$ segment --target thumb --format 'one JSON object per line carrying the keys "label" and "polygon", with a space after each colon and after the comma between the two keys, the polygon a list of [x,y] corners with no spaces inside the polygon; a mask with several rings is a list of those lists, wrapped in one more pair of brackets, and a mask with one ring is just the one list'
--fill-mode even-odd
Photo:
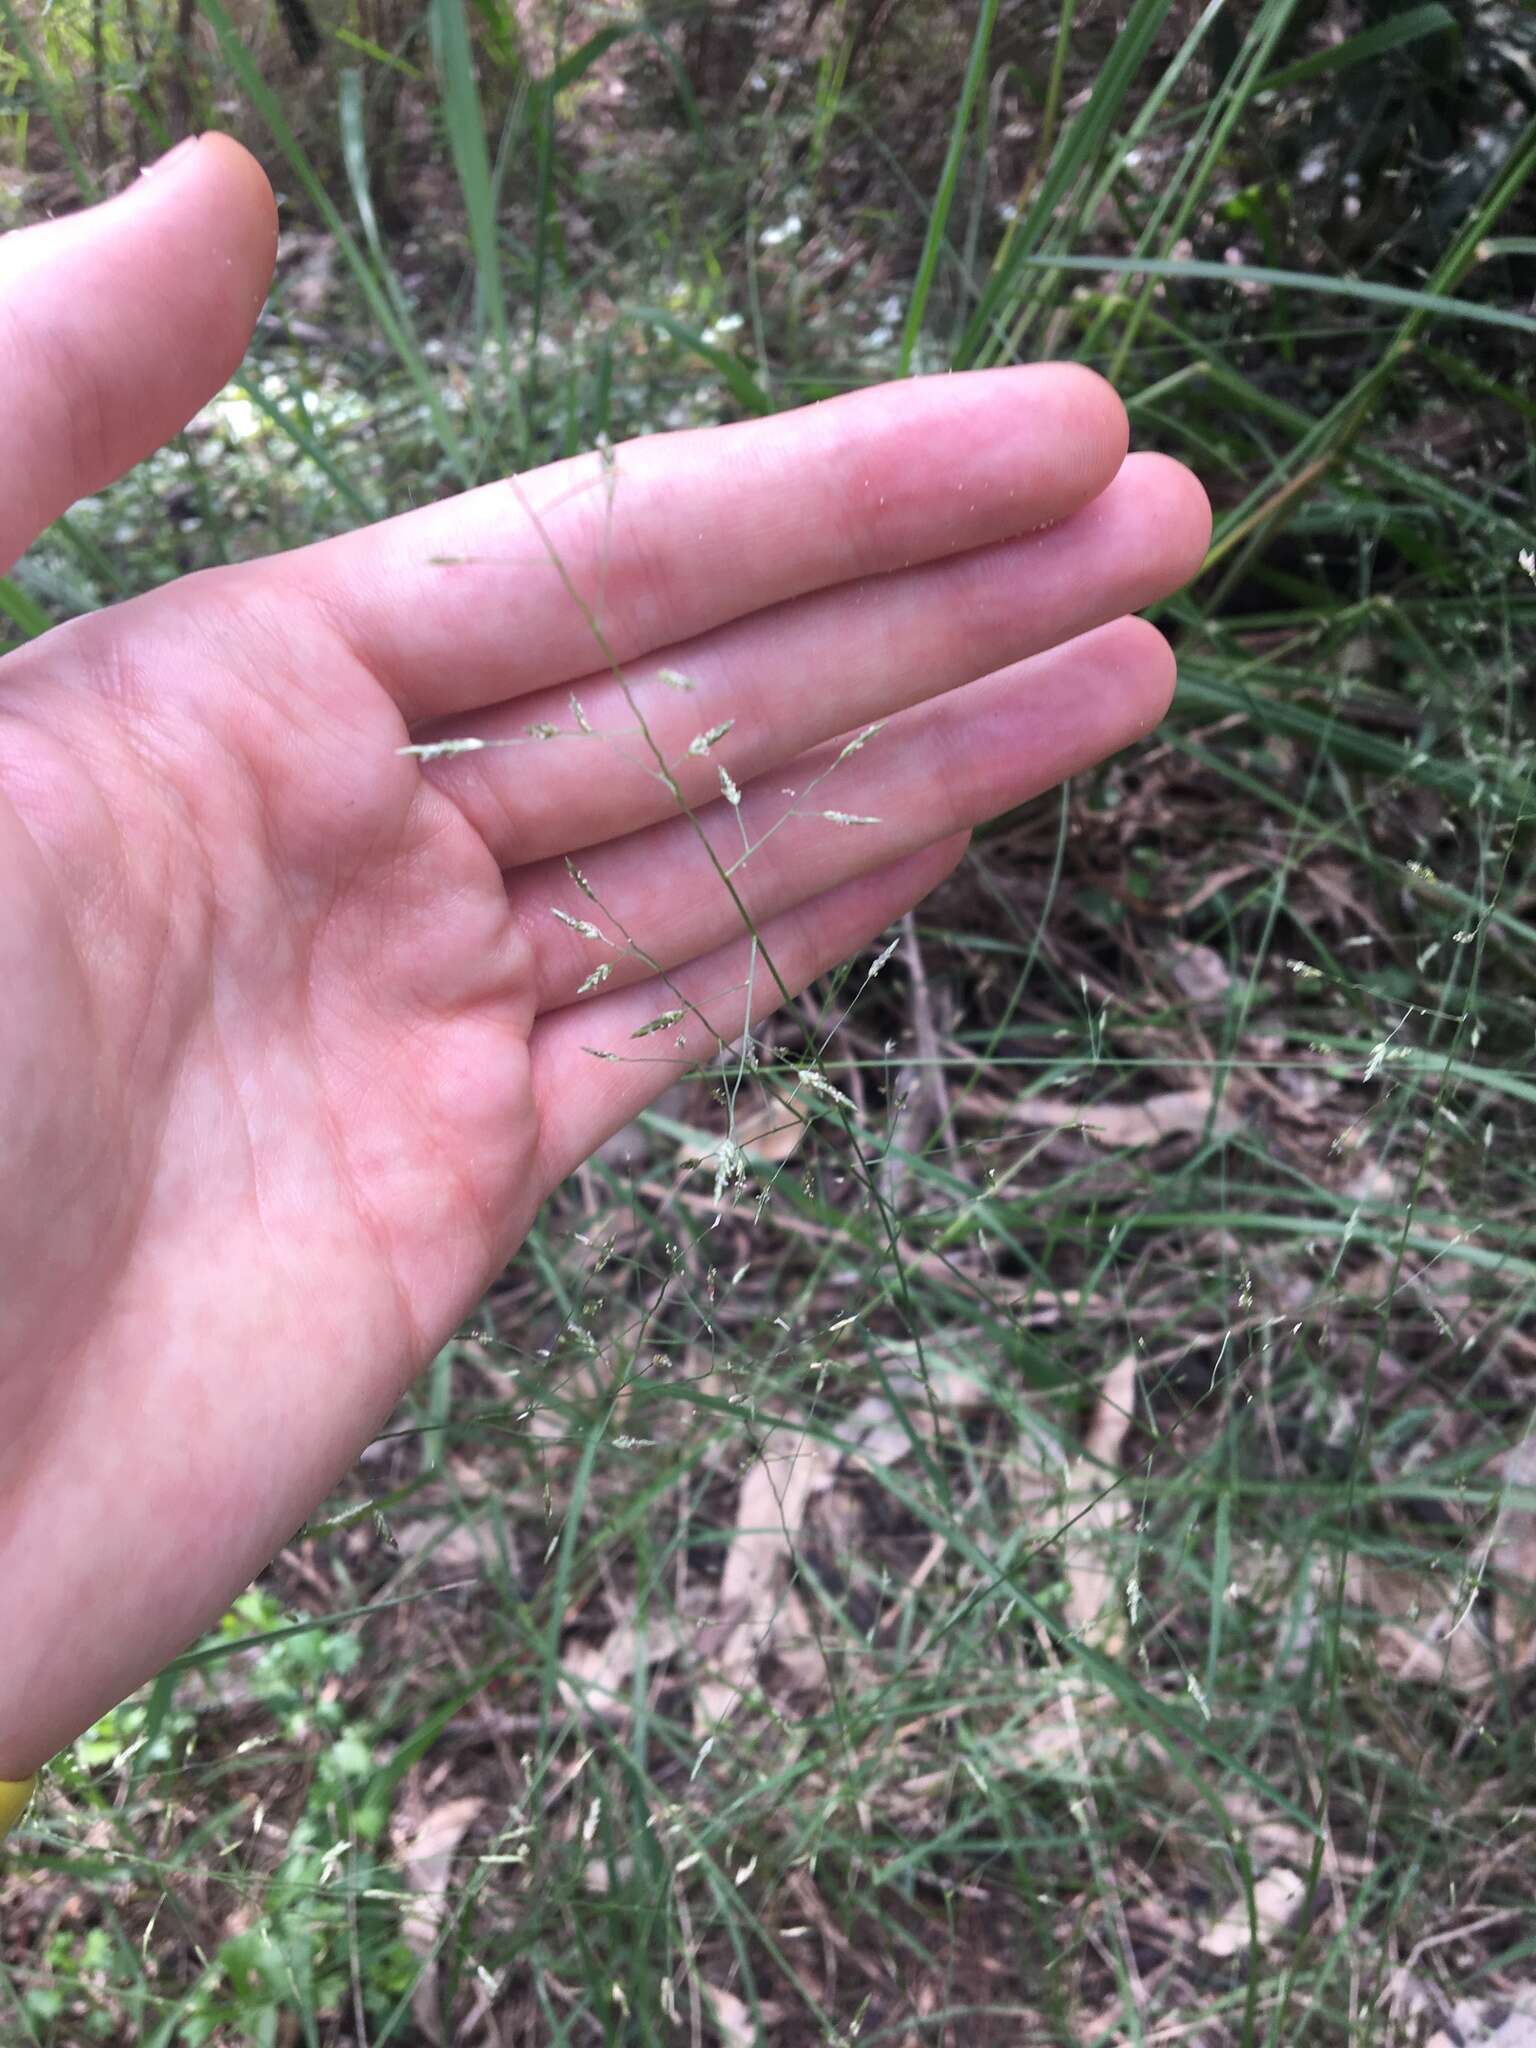
{"label": "thumb", "polygon": [[210,134],[180,145],[127,190],[104,205],[0,238],[0,388],[6,391],[8,429],[0,456],[0,573],[76,498],[104,487],[169,438],[220,388],[239,363],[270,281],[276,246],[276,208],[266,178],[252,156],[226,136]]}

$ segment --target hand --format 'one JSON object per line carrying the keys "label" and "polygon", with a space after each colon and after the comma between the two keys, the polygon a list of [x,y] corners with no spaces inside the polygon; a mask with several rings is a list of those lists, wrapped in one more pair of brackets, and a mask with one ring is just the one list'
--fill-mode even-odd
{"label": "hand", "polygon": [[[1209,520],[1199,485],[1160,457],[1125,458],[1126,418],[1109,388],[1081,369],[1048,366],[894,385],[756,423],[647,440],[545,469],[288,556],[200,575],[51,632],[0,662],[0,1215],[0,1628],[0,1779],[24,1776],[197,1635],[294,1532],[516,1248],[546,1194],[683,1068],[880,933],[957,862],[969,828],[1148,732],[1168,704],[1174,665],[1158,633],[1125,614],[1166,594],[1201,562]],[[104,207],[0,243],[0,341],[9,421],[0,560],[179,427],[234,369],[271,274],[275,213],[262,173],[232,142],[209,136]],[[456,737],[519,743],[427,757],[400,749]],[[834,767],[843,740],[885,717],[883,731]],[[634,1045],[640,1026],[681,1007],[679,1023]],[[706,753],[689,742],[733,721]]]}

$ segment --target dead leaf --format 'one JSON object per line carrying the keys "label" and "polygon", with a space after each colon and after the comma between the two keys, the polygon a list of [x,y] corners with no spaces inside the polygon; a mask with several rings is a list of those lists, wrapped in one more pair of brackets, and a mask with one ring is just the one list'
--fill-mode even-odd
{"label": "dead leaf", "polygon": [[989,1406],[992,1396],[989,1386],[970,1369],[943,1351],[925,1347],[923,1372],[903,1365],[887,1370],[890,1391],[867,1395],[847,1414],[839,1431],[839,1451],[844,1462],[872,1468],[892,1466],[911,1454],[917,1442],[932,1442],[936,1432],[936,1420],[949,1413],[962,1418]]}
{"label": "dead leaf", "polygon": [[1213,948],[1207,945],[1173,939],[1170,943],[1171,958],[1170,969],[1171,977],[1181,994],[1194,1003],[1218,1002],[1224,998],[1231,985],[1232,978],[1223,957]]}
{"label": "dead leaf", "polygon": [[285,272],[286,298],[289,305],[310,319],[324,312],[333,288],[337,253],[334,236],[317,233],[289,238],[289,247],[297,250],[299,256]]}
{"label": "dead leaf", "polygon": [[627,1721],[631,1713],[636,1671],[670,1660],[687,1643],[688,1632],[679,1620],[649,1617],[641,1625],[629,1620],[616,1627],[600,1642],[577,1640],[562,1650],[559,1690],[567,1709],[578,1718],[594,1718],[611,1724]]}
{"label": "dead leaf", "polygon": [[1507,1996],[1478,2000],[1458,2000],[1449,2012],[1449,2026],[1436,2032],[1425,2048],[1536,2048],[1536,1997],[1522,1988],[1515,1991],[1513,2001]]}
{"label": "dead leaf", "polygon": [[607,1896],[616,1878],[622,1884],[627,1884],[633,1877],[634,1859],[625,1853],[610,1862],[605,1856],[589,1859],[583,1870],[583,1886],[588,1893],[595,1896]]}
{"label": "dead leaf", "polygon": [[1048,1527],[1060,1504],[1068,1461],[1058,1441],[1046,1431],[1020,1428],[1012,1444],[1006,1449],[998,1466],[1016,1517],[1021,1525]]}
{"label": "dead leaf", "polygon": [[700,1987],[706,2008],[719,2037],[720,2048],[758,2048],[760,2037],[749,2007],[734,1993],[702,1982]]}
{"label": "dead leaf", "polygon": [[399,1850],[402,1873],[414,1897],[401,1918],[401,1932],[406,1944],[422,1965],[412,1993],[412,2011],[423,2035],[434,2044],[443,2042],[437,1995],[437,1942],[448,1905],[448,1880],[453,1859],[465,1835],[482,1811],[484,1801],[474,1796],[449,1801],[431,1810]]}
{"label": "dead leaf", "polygon": [[1115,1486],[1126,1438],[1134,1415],[1138,1360],[1129,1353],[1114,1366],[1103,1383],[1081,1456],[1073,1464],[1068,1475],[1067,1504],[1070,1513],[1078,1500],[1087,1500],[1063,1538],[1068,1589],[1066,1611],[1070,1629],[1086,1636],[1111,1656],[1118,1650],[1123,1634],[1119,1619],[1108,1612],[1114,1597],[1116,1576],[1107,1566],[1108,1536],[1126,1515],[1129,1503],[1125,1489]]}
{"label": "dead leaf", "polygon": [[1340,1182],[1340,1192],[1352,1201],[1367,1205],[1379,1205],[1399,1212],[1404,1202],[1403,1192],[1398,1183],[1398,1177],[1387,1163],[1379,1159],[1363,1158],[1356,1169]]}
{"label": "dead leaf", "polygon": [[[770,1167],[780,1166],[797,1151],[808,1125],[792,1105],[767,1098],[756,1107],[733,1118],[729,1138],[752,1165]],[[722,1140],[695,1128],[675,1148],[679,1163],[692,1168],[713,1167],[719,1163]]]}
{"label": "dead leaf", "polygon": [[1161,1093],[1136,1104],[1097,1103],[1077,1104],[1046,1096],[1025,1097],[1011,1105],[1011,1119],[1033,1128],[1081,1129],[1090,1139],[1109,1148],[1134,1149],[1152,1145],[1172,1136],[1227,1136],[1240,1128],[1240,1120],[1225,1093],[1218,1103],[1208,1087]]}
{"label": "dead leaf", "polygon": [[718,1596],[715,1627],[699,1640],[702,1653],[708,1643],[712,1673],[702,1677],[695,1697],[695,1727],[706,1733],[733,1713],[754,1675],[758,1657],[772,1647],[782,1614],[788,1566],[813,1491],[828,1482],[837,1454],[798,1425],[786,1422],[774,1428],[764,1440],[758,1459],[743,1476],[738,1495],[736,1533],[728,1551]]}
{"label": "dead leaf", "polygon": [[1039,1708],[1014,1738],[991,1749],[999,1764],[1028,1775],[1057,1772],[1069,1764],[1081,1764],[1086,1744],[1111,1719],[1115,1704],[1113,1695],[1096,1683],[1071,1672],[1059,1672],[1054,1688],[1043,1697]]}
{"label": "dead leaf", "polygon": [[1465,1598],[1456,1598],[1443,1575],[1417,1569],[1384,1566],[1369,1558],[1354,1558],[1350,1563],[1347,1591],[1353,1604],[1379,1617],[1373,1636],[1377,1659],[1386,1675],[1405,1682],[1444,1684],[1459,1692],[1472,1692],[1486,1685],[1494,1674],[1491,1648]]}
{"label": "dead leaf", "polygon": [[1536,1434],[1513,1446],[1498,1463],[1504,1492],[1485,1555],[1486,1579],[1493,1593],[1491,1641],[1472,1603],[1485,1574],[1478,1568],[1463,1582],[1443,1573],[1408,1567],[1385,1567],[1365,1558],[1353,1564],[1349,1584],[1350,1599],[1380,1618],[1374,1636],[1377,1658],[1390,1676],[1408,1682],[1442,1684],[1467,1694],[1489,1685],[1499,1664],[1516,1672],[1536,1661],[1536,1506]]}
{"label": "dead leaf", "polygon": [[495,1538],[486,1524],[447,1515],[420,1519],[396,1526],[396,1547],[403,1558],[421,1558],[429,1571],[455,1574],[477,1570],[494,1571],[499,1566]]}
{"label": "dead leaf", "polygon": [[790,1585],[785,1591],[782,1609],[775,1621],[773,1651],[782,1684],[792,1691],[801,1693],[825,1691],[829,1682],[824,1649],[811,1625],[810,1616],[797,1590]]}
{"label": "dead leaf", "polygon": [[[1288,1866],[1279,1865],[1266,1872],[1254,1884],[1253,1913],[1260,1945],[1268,1948],[1289,1928],[1300,1908],[1306,1892],[1306,1881]],[[1201,1952],[1222,1961],[1249,1950],[1253,1935],[1247,1897],[1241,1894],[1199,1940]]]}
{"label": "dead leaf", "polygon": [[[1490,1564],[1494,1585],[1494,1637],[1502,1654],[1513,1668],[1522,1669],[1536,1657],[1536,1506],[1529,1504],[1536,1500],[1536,1434],[1531,1434],[1510,1449],[1502,1459],[1501,1476],[1505,1491],[1500,1502],[1490,1554]],[[1518,1487],[1526,1496],[1526,1501],[1513,1500],[1510,1493]]]}
{"label": "dead leaf", "polygon": [[738,1122],[733,1134],[737,1143],[751,1161],[778,1165],[791,1157],[803,1138],[807,1125],[792,1107],[770,1100]]}

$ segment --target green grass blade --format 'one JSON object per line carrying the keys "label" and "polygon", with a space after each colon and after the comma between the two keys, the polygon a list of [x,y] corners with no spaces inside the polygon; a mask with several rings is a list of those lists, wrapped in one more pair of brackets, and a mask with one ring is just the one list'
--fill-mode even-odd
{"label": "green grass blade", "polygon": [[88,173],[78,151],[47,68],[38,55],[32,39],[16,12],[12,0],[0,0],[0,17],[15,48],[20,50],[25,67],[82,199],[89,203],[99,196],[95,179]]}
{"label": "green grass blade", "polygon": [[1260,81],[1258,90],[1273,93],[1283,92],[1299,84],[1349,69],[1421,39],[1457,29],[1455,17],[1437,0],[1426,3],[1381,21],[1341,43],[1268,73]]}
{"label": "green grass blade", "polygon": [[[275,95],[249,57],[222,0],[197,0],[232,74],[264,122],[343,255],[374,316],[423,401],[446,459],[464,485],[474,482],[473,466],[457,430],[444,408],[435,382],[412,332],[344,222],[308,156],[296,138]],[[370,212],[363,219],[377,258],[382,253]],[[358,168],[366,192],[366,165],[359,163]]]}
{"label": "green grass blade", "polygon": [[11,577],[0,577],[0,609],[25,639],[34,638],[49,630],[53,622],[45,611]]}
{"label": "green grass blade", "polygon": [[766,415],[773,410],[772,400],[739,357],[709,341],[696,331],[663,310],[652,307],[627,308],[626,317],[651,326],[669,335],[717,371],[733,397],[747,410],[756,415]]}
{"label": "green grass blade", "polygon": [[465,210],[473,265],[477,335],[490,334],[500,361],[502,386],[519,418],[519,433],[525,450],[528,444],[519,383],[513,368],[507,322],[497,212],[483,111],[462,0],[432,0],[431,25],[433,49],[438,64],[442,113]]}
{"label": "green grass blade", "polygon": [[1498,306],[1368,281],[1242,264],[1235,265],[1194,259],[1092,256],[1040,253],[1020,257],[1021,266],[1077,272],[1250,284],[1351,299],[1367,304],[1405,310],[1429,319],[1454,319],[1482,323],[1536,336],[1536,317]]}
{"label": "green grass blade", "polygon": [[1088,101],[1065,131],[1023,217],[1010,223],[996,254],[988,280],[958,349],[955,367],[972,367],[996,359],[995,336],[1015,310],[1015,287],[1026,257],[1038,251],[1061,217],[1075,218],[1068,208],[1068,195],[1096,172],[1132,83],[1173,5],[1173,0],[1137,0],[1096,78]]}
{"label": "green grass blade", "polygon": [[950,139],[903,325],[900,360],[901,375],[909,374],[950,217],[976,99],[984,78],[987,59],[998,11],[998,0],[982,0],[972,41],[963,84],[952,121]]}
{"label": "green grass blade", "polygon": [[382,516],[381,511],[371,505],[313,431],[300,408],[284,408],[268,397],[257,380],[240,370],[231,381],[234,387],[296,448],[317,468],[334,487],[343,503],[359,518],[367,522]]}

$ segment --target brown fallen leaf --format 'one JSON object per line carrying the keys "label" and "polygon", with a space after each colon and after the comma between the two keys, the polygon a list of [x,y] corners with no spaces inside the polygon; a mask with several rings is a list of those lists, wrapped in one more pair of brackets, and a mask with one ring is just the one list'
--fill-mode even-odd
{"label": "brown fallen leaf", "polygon": [[808,1125],[792,1106],[773,1100],[768,1100],[738,1121],[734,1132],[735,1140],[750,1160],[771,1164],[779,1164],[791,1157],[804,1137]]}
{"label": "brown fallen leaf", "polygon": [[1066,1766],[1080,1766],[1090,1745],[1096,1743],[1107,1724],[1112,1724],[1115,1703],[1113,1694],[1098,1684],[1069,1671],[1061,1671],[1053,1689],[1042,1696],[1039,1707],[1011,1740],[993,1746],[990,1753],[999,1767],[1030,1775],[1055,1773]]}
{"label": "brown fallen leaf", "polygon": [[1124,1633],[1118,1616],[1111,1612],[1117,1580],[1107,1561],[1110,1533],[1124,1520],[1130,1505],[1125,1488],[1116,1486],[1124,1446],[1134,1415],[1138,1362],[1135,1354],[1127,1354],[1113,1367],[1103,1383],[1081,1455],[1071,1466],[1067,1478],[1066,1509],[1077,1514],[1062,1539],[1068,1588],[1066,1610],[1069,1626],[1112,1656],[1120,1646]]}
{"label": "brown fallen leaf", "polygon": [[1457,1599],[1442,1575],[1409,1567],[1388,1567],[1368,1558],[1353,1558],[1348,1569],[1347,1590],[1351,1603],[1378,1618],[1373,1637],[1376,1658],[1386,1675],[1404,1682],[1443,1684],[1458,1692],[1472,1692],[1488,1684],[1494,1673],[1492,1649],[1465,1597]]}
{"label": "brown fallen leaf", "polygon": [[1175,1135],[1226,1136],[1239,1129],[1241,1121],[1226,1094],[1217,1102],[1208,1087],[1157,1094],[1135,1104],[1109,1103],[1077,1104],[1046,1096],[1023,1097],[1011,1106],[1011,1120],[1035,1128],[1081,1129],[1091,1140],[1111,1148],[1130,1149],[1149,1146]]}
{"label": "brown fallen leaf", "polygon": [[761,2038],[748,2005],[739,1997],[730,1991],[701,1982],[700,1988],[706,2010],[719,2038],[720,2048],[757,2048]]}
{"label": "brown fallen leaf", "polygon": [[443,2041],[437,1991],[437,1942],[448,1907],[448,1881],[453,1859],[465,1835],[484,1807],[483,1799],[465,1796],[433,1808],[398,1849],[401,1869],[413,1897],[401,1919],[401,1933],[407,1946],[422,1966],[412,1993],[412,2011],[423,2036],[435,2044]]}
{"label": "brown fallen leaf", "polygon": [[[929,976],[914,916],[910,911],[902,920],[901,950],[907,977],[908,1017],[914,1056],[900,1068],[890,1099],[892,1112],[884,1153],[875,1177],[882,1200],[894,1211],[900,1212],[916,1189],[915,1164],[951,1125],[953,1110],[947,1080],[944,1032],[954,1019],[947,1013],[941,1027],[940,1003]],[[962,1152],[947,1154],[949,1172],[970,1179]],[[948,1013],[953,1011],[953,997],[946,992]]]}
{"label": "brown fallen leaf", "polygon": [[[1497,1469],[1504,1489],[1493,1529],[1480,1565],[1463,1584],[1444,1574],[1410,1567],[1385,1567],[1369,1559],[1354,1561],[1347,1588],[1353,1601],[1379,1618],[1374,1637],[1378,1659],[1390,1676],[1409,1682],[1443,1684],[1467,1694],[1490,1684],[1499,1668],[1518,1673],[1536,1660],[1536,1506],[1536,1436],[1528,1436],[1501,1456]],[[1491,1637],[1473,1603],[1480,1583],[1493,1592]]]}
{"label": "brown fallen leaf", "polygon": [[773,1630],[773,1653],[778,1670],[777,1681],[795,1693],[824,1692],[829,1681],[825,1651],[812,1625],[810,1615],[798,1591],[792,1584],[786,1588],[781,1609],[775,1619]]}
{"label": "brown fallen leaf", "polygon": [[1222,956],[1210,946],[1173,938],[1169,943],[1171,977],[1182,995],[1193,1003],[1214,1003],[1223,1000],[1232,984],[1232,977]]}
{"label": "brown fallen leaf", "polygon": [[[1305,1898],[1306,1881],[1288,1866],[1279,1865],[1264,1873],[1254,1884],[1253,1907],[1260,1947],[1270,1947],[1290,1927]],[[1249,1950],[1253,1937],[1247,1897],[1240,1894],[1200,1938],[1197,1946],[1208,1956],[1222,1961]]]}
{"label": "brown fallen leaf", "polygon": [[1500,1475],[1505,1489],[1496,1519],[1489,1560],[1494,1587],[1493,1636],[1508,1666],[1521,1670],[1536,1658],[1536,1504],[1536,1433],[1515,1444],[1502,1458]]}
{"label": "brown fallen leaf", "polygon": [[[768,1098],[733,1118],[728,1138],[751,1165],[770,1168],[780,1166],[795,1154],[809,1125],[792,1104]],[[675,1155],[680,1164],[690,1168],[719,1167],[724,1139],[690,1126],[687,1135],[678,1142]]]}
{"label": "brown fallen leaf", "polygon": [[1436,2032],[1426,2044],[1426,2048],[1536,2048],[1536,1998],[1526,1987],[1518,1987],[1512,2003],[1508,1995],[1484,2000],[1468,1999],[1456,2001],[1449,2015],[1449,2026]]}
{"label": "brown fallen leaf", "polygon": [[583,1887],[592,1896],[607,1896],[615,1880],[626,1885],[633,1877],[634,1859],[625,1853],[610,1862],[607,1857],[594,1857],[587,1862],[583,1870]]}
{"label": "brown fallen leaf", "polygon": [[679,1620],[651,1616],[641,1625],[630,1619],[616,1627],[601,1642],[575,1641],[562,1649],[559,1691],[567,1710],[579,1718],[592,1718],[611,1724],[627,1721],[631,1715],[636,1671],[670,1660],[688,1641],[688,1631]]}
{"label": "brown fallen leaf", "polygon": [[718,1595],[715,1626],[700,1636],[699,1649],[711,1668],[702,1675],[695,1696],[695,1727],[705,1733],[730,1716],[751,1684],[759,1656],[773,1647],[777,1627],[781,1625],[789,1562],[813,1492],[826,1483],[836,1463],[836,1450],[807,1434],[803,1426],[786,1421],[768,1432],[757,1460],[743,1476],[738,1494],[736,1533],[728,1551]]}
{"label": "brown fallen leaf", "polygon": [[400,1525],[395,1530],[396,1546],[403,1559],[422,1559],[430,1572],[458,1574],[480,1570],[490,1572],[498,1569],[499,1559],[495,1539],[487,1523],[446,1515],[424,1518]]}
{"label": "brown fallen leaf", "polygon": [[975,1368],[964,1365],[944,1350],[925,1346],[923,1373],[906,1364],[889,1367],[887,1374],[890,1391],[867,1395],[846,1415],[838,1430],[838,1451],[843,1462],[871,1468],[892,1466],[913,1452],[916,1442],[933,1441],[938,1421],[949,1415],[966,1418],[991,1404],[992,1390]]}

